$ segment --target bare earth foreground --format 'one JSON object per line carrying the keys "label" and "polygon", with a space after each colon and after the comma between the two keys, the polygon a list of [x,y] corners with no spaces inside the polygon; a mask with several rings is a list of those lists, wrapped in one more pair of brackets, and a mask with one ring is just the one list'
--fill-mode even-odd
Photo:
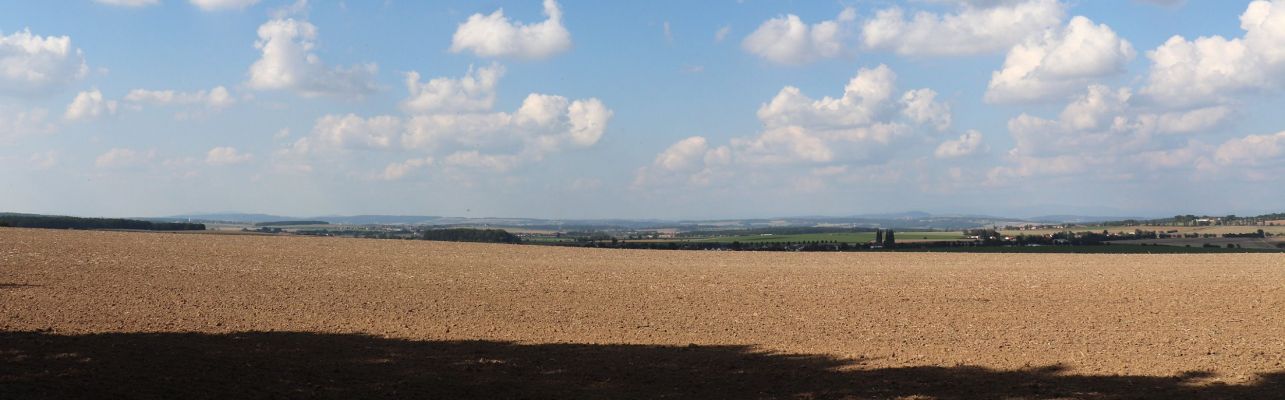
{"label": "bare earth foreground", "polygon": [[1200,255],[1102,255],[668,252],[321,238],[0,229],[0,398],[617,398],[1285,398],[1285,256],[1278,254]]}

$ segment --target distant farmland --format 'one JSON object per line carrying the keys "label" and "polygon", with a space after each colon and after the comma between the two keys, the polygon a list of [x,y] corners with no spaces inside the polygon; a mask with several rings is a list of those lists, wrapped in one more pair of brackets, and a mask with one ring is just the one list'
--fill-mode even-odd
{"label": "distant farmland", "polygon": [[[721,236],[702,238],[676,239],[671,241],[713,242],[718,243],[730,243],[734,242],[749,243],[820,242],[853,243],[865,243],[874,241],[876,233],[872,232],[845,232],[841,233],[775,234],[727,236]],[[900,242],[926,241],[948,241],[965,239],[961,232],[949,232],[933,231],[931,232],[895,232],[896,240]]]}
{"label": "distant farmland", "polygon": [[1141,226],[1080,226],[1062,229],[1001,230],[1001,233],[1008,235],[1042,235],[1068,231],[1077,232],[1099,232],[1106,231],[1112,233],[1131,233],[1137,230],[1163,232],[1175,231],[1179,233],[1211,234],[1215,235],[1253,233],[1259,230],[1276,235],[1285,235],[1285,226],[1241,225],[1197,226],[1175,226],[1153,225],[1145,225]]}

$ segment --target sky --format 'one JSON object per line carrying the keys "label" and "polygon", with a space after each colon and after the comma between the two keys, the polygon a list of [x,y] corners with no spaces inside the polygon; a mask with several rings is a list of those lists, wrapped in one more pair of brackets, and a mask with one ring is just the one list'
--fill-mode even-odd
{"label": "sky", "polygon": [[0,211],[93,216],[156,216],[209,212],[257,212],[292,216],[398,214],[475,217],[708,219],[882,213],[916,210],[942,214],[1167,216],[1182,213],[1252,215],[1285,209],[1285,0],[1052,0],[648,1],[532,0],[510,1],[86,0],[0,2]]}

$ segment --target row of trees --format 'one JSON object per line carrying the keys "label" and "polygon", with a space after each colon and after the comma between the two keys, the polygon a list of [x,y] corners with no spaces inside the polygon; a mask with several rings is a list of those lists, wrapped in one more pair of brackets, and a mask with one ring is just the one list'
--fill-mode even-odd
{"label": "row of trees", "polygon": [[495,229],[448,228],[450,229],[432,229],[423,231],[419,237],[424,240],[468,242],[503,243],[516,243],[520,242],[520,238],[504,230]]}
{"label": "row of trees", "polygon": [[89,218],[62,216],[53,216],[22,214],[2,214],[0,218],[0,226],[28,228],[67,229],[110,229],[133,230],[170,231],[205,230],[205,225],[198,223],[158,222],[128,219],[106,218]]}
{"label": "row of trees", "polygon": [[[294,235],[311,236],[346,237],[372,239],[427,240],[438,241],[500,243],[521,243],[521,238],[504,230],[495,229],[453,228],[434,229],[430,228],[422,230],[416,229],[378,229],[359,228],[355,229],[311,229],[292,231]],[[286,231],[275,227],[260,227],[251,231],[274,233],[286,233]]]}

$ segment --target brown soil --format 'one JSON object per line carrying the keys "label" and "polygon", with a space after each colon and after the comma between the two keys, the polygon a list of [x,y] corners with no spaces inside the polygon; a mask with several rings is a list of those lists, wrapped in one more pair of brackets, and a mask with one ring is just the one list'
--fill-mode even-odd
{"label": "brown soil", "polygon": [[1285,256],[1278,254],[1180,255],[1097,255],[665,252],[324,238],[0,229],[0,398],[408,398],[1282,398],[1285,390]]}

